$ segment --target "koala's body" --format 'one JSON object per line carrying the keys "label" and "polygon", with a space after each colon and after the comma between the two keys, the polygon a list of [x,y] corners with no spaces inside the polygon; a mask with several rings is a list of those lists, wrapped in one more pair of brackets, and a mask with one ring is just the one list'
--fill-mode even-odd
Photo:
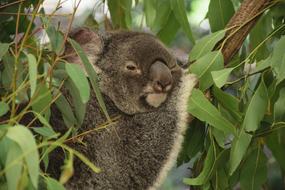
{"label": "koala's body", "polygon": [[[107,38],[87,29],[80,29],[71,36],[81,44],[100,77],[100,86],[109,115],[119,117],[115,124],[109,127],[95,131],[83,137],[83,141],[86,145],[74,142],[71,146],[83,154],[102,170],[99,174],[95,173],[79,160],[75,160],[74,169],[74,175],[66,185],[67,189],[106,190],[138,190],[157,189],[161,184],[169,171],[176,161],[187,125],[187,100],[197,80],[194,75],[186,74],[177,66],[176,61],[161,43],[152,36],[147,34],[132,32],[121,32],[108,34]],[[107,121],[93,93],[87,105],[87,110],[84,122],[79,132],[90,130]],[[59,172],[60,155],[53,153],[52,162],[48,170],[56,176]],[[62,120],[56,111],[51,118],[53,126],[63,126]],[[71,56],[68,61],[80,64],[78,56]],[[73,51],[67,48],[67,54]]]}

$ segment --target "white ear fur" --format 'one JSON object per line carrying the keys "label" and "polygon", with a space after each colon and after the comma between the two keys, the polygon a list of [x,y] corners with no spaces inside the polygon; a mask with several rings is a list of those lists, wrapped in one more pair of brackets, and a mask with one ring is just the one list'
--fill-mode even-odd
{"label": "white ear fur", "polygon": [[177,124],[177,132],[175,135],[175,142],[172,147],[169,155],[168,158],[164,164],[164,165],[159,173],[157,178],[153,185],[147,190],[155,190],[160,187],[160,186],[163,182],[167,176],[168,172],[169,172],[176,162],[177,157],[181,149],[184,136],[186,130],[188,125],[189,117],[191,117],[187,111],[187,105],[189,96],[190,96],[193,89],[196,85],[198,81],[196,75],[192,74],[183,74],[180,84],[180,86],[177,97],[176,110],[178,115]]}

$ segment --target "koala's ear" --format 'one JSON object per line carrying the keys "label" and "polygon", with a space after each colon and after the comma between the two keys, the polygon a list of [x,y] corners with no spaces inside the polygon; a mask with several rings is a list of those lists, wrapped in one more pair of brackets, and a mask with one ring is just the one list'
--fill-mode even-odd
{"label": "koala's ear", "polygon": [[[95,65],[99,57],[103,50],[103,47],[104,43],[102,37],[98,34],[99,33],[91,30],[91,29],[84,27],[76,29],[69,34],[69,37],[76,41],[81,47],[84,51],[88,58],[90,62],[93,66],[96,72],[99,73],[101,72],[101,69]],[[82,62],[80,58],[76,53],[73,48],[70,44],[67,44],[65,50],[65,58],[68,62],[78,64],[85,70]]]}

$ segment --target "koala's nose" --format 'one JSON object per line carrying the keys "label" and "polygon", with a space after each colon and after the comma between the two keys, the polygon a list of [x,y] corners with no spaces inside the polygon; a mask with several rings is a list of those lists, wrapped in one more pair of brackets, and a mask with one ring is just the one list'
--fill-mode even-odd
{"label": "koala's nose", "polygon": [[168,91],[171,89],[173,80],[172,77],[171,71],[170,70],[164,63],[160,61],[156,61],[151,65],[149,74],[150,78],[153,82],[153,87],[155,90],[156,91],[160,92],[164,91]]}

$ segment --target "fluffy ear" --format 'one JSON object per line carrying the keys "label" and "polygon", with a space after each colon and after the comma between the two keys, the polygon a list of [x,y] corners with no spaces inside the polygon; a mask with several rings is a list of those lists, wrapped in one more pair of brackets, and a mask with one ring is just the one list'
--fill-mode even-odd
{"label": "fluffy ear", "polygon": [[[90,62],[93,66],[96,72],[99,73],[101,72],[101,69],[95,65],[99,57],[103,50],[103,42],[104,44],[102,37],[98,34],[99,33],[91,30],[91,29],[84,27],[76,29],[69,34],[69,37],[76,41],[78,43],[79,43],[82,48],[87,56]],[[65,49],[65,58],[68,62],[72,63],[79,64],[83,70],[85,70],[82,62],[80,58],[76,53],[73,48],[70,44],[67,44],[67,45]]]}

